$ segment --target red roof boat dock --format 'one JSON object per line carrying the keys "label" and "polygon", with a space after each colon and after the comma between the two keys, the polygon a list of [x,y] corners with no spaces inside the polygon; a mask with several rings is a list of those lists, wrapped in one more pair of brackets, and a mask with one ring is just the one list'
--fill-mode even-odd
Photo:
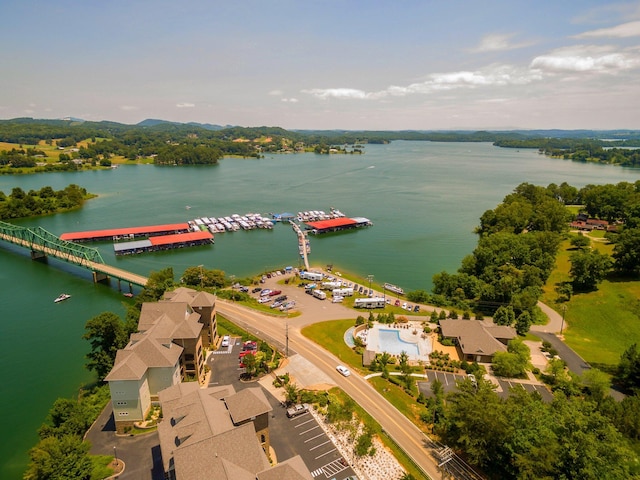
{"label": "red roof boat dock", "polygon": [[320,234],[364,227],[373,225],[369,219],[362,217],[349,218],[347,217],[341,217],[332,219],[305,223],[307,229],[312,231],[310,232],[314,234]]}
{"label": "red roof boat dock", "polygon": [[175,234],[149,237],[148,239],[128,242],[114,243],[114,250],[116,255],[126,255],[135,254],[179,248],[203,245],[214,243],[214,237],[209,231],[192,232]]}
{"label": "red roof boat dock", "polygon": [[183,223],[149,226],[123,228],[78,232],[63,233],[60,237],[62,240],[78,242],[85,242],[111,240],[115,241],[132,239],[134,238],[159,236],[186,233],[190,231],[189,223]]}

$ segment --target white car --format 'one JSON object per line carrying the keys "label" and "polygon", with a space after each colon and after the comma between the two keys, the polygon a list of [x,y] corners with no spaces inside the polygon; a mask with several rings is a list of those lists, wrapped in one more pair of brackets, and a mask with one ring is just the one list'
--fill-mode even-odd
{"label": "white car", "polygon": [[229,347],[230,340],[230,336],[229,335],[225,335],[222,340],[221,345],[221,347]]}
{"label": "white car", "polygon": [[260,294],[261,297],[268,296],[271,291],[270,289],[265,289],[261,291]]}
{"label": "white car", "polygon": [[345,377],[347,377],[351,375],[351,373],[349,369],[341,365],[338,365],[336,368],[337,371]]}
{"label": "white car", "polygon": [[343,301],[344,297],[342,296],[336,296],[332,298],[332,303],[339,303]]}
{"label": "white car", "polygon": [[407,307],[407,302],[404,302],[402,305],[402,309],[406,309]]}

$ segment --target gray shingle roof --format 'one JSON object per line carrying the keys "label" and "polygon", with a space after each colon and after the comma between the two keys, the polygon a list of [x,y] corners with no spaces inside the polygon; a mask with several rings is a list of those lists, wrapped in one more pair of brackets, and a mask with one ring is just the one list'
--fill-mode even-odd
{"label": "gray shingle roof", "polygon": [[128,380],[136,380],[142,378],[149,367],[171,367],[177,364],[183,349],[183,348],[165,339],[152,338],[146,335],[136,336],[123,350],[119,350],[116,354],[116,359],[113,367],[109,374],[105,377],[105,381]]}
{"label": "gray shingle roof", "polygon": [[260,387],[254,387],[245,389],[233,395],[224,398],[224,400],[234,423],[238,424],[242,422],[272,411],[272,408]]}
{"label": "gray shingle roof", "polygon": [[491,322],[487,322],[474,320],[462,320],[448,319],[439,321],[443,337],[456,338],[461,349],[465,355],[479,355],[488,356],[492,355],[498,351],[506,351],[507,347],[502,343],[496,339],[492,333],[500,334],[503,339],[515,338],[516,334],[515,330],[511,327],[501,326],[497,326]]}
{"label": "gray shingle roof", "polygon": [[258,473],[257,478],[259,480],[313,480],[313,478],[301,457],[298,455],[278,464],[267,470]]}

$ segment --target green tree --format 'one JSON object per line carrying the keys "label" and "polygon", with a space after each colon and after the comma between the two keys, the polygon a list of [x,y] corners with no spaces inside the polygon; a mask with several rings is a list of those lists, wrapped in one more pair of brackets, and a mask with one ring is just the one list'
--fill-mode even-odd
{"label": "green tree", "polygon": [[617,271],[627,274],[637,274],[640,270],[640,228],[625,228],[617,237],[612,255],[615,262],[614,266]]}
{"label": "green tree", "polygon": [[91,346],[91,350],[86,356],[88,360],[86,367],[90,370],[97,372],[99,380],[103,380],[113,366],[117,351],[125,346],[128,342],[123,323],[119,316],[111,312],[105,312],[87,321],[85,328],[85,333],[82,338],[89,341]]}
{"label": "green tree", "polygon": [[65,480],[69,479],[90,480],[92,471],[92,463],[88,454],[90,447],[88,443],[84,442],[78,437],[71,435],[66,435],[60,438],[53,436],[43,439],[29,452],[30,462],[24,476],[24,480]]}
{"label": "green tree", "polygon": [[494,322],[496,325],[511,326],[515,321],[515,313],[512,306],[500,306],[496,311],[493,317]]}
{"label": "green tree", "polygon": [[244,366],[245,371],[244,374],[250,378],[256,373],[257,367],[256,357],[253,354],[249,353],[242,357],[241,361]]}
{"label": "green tree", "polygon": [[287,383],[284,388],[285,390],[285,398],[287,404],[297,403],[300,393],[300,391],[295,383]]}
{"label": "green tree", "polygon": [[591,398],[599,403],[607,396],[608,396],[611,385],[610,376],[594,367],[583,372],[582,377],[582,383]]}
{"label": "green tree", "polygon": [[571,254],[570,258],[571,266],[569,274],[575,289],[584,291],[594,289],[605,277],[612,267],[612,260],[608,255],[600,253],[597,249],[592,251],[582,251]]}
{"label": "green tree", "polygon": [[576,235],[570,235],[570,243],[572,247],[582,250],[589,248],[591,244],[591,240],[586,236],[582,234]]}
{"label": "green tree", "polygon": [[640,354],[636,343],[634,343],[623,352],[617,369],[616,378],[623,388],[636,392],[640,390]]}
{"label": "green tree", "polygon": [[524,336],[529,330],[533,322],[531,316],[531,314],[527,311],[523,311],[517,318],[515,324],[515,328],[518,335]]}
{"label": "green tree", "polygon": [[58,398],[54,403],[48,414],[47,422],[42,425],[38,431],[39,437],[42,439],[52,436],[60,438],[66,435],[74,435],[78,437],[82,437],[91,425],[91,416],[82,403],[76,400],[62,398]]}

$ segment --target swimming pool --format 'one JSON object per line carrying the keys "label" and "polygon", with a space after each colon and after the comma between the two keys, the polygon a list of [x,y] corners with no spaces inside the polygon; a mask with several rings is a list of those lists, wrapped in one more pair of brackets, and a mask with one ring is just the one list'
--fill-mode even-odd
{"label": "swimming pool", "polygon": [[405,341],[400,338],[398,330],[383,329],[379,329],[378,338],[379,352],[386,352],[392,354],[399,355],[404,351],[410,356],[419,356],[419,350],[416,343],[410,343]]}

